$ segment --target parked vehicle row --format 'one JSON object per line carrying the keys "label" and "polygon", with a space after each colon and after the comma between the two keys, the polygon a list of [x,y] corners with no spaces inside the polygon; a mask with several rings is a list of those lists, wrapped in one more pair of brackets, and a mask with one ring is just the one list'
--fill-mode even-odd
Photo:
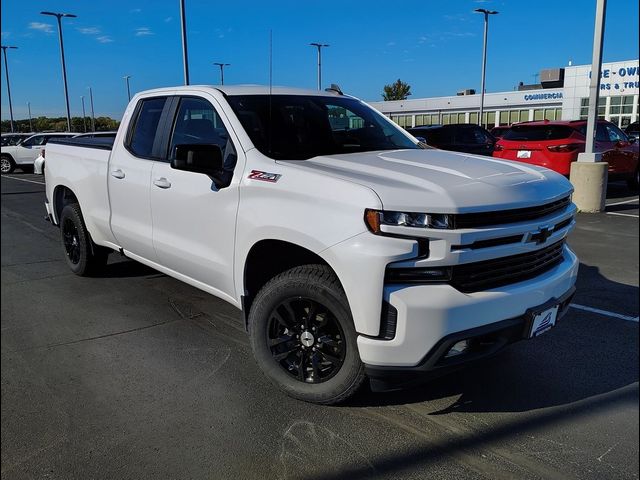
{"label": "parked vehicle row", "polygon": [[[34,165],[36,160],[41,154],[44,147],[51,139],[87,136],[87,137],[102,135],[115,136],[115,132],[93,132],[82,134],[63,132],[45,132],[34,134],[2,134],[2,146],[0,150],[0,173],[11,173],[15,168],[19,168],[30,171],[36,167]],[[40,167],[37,173],[43,173]]]}
{"label": "parked vehicle row", "polygon": [[549,330],[569,308],[579,262],[564,240],[575,224],[570,182],[551,170],[490,158],[423,148],[415,138],[366,104],[335,89],[326,92],[253,86],[182,86],[138,93],[131,101],[112,146],[96,143],[97,139],[54,140],[47,148],[46,207],[49,220],[60,228],[61,245],[69,268],[78,275],[88,275],[104,267],[109,252],[116,251],[242,308],[255,359],[267,377],[294,398],[325,404],[337,403],[353,395],[368,377],[373,390],[389,389],[454,370],[471,361],[491,356],[511,342],[535,337]]}
{"label": "parked vehicle row", "polygon": [[[109,131],[105,132],[93,132],[85,133],[73,136],[72,138],[79,139],[83,138],[88,139],[98,138],[99,139],[106,139],[107,143],[111,144],[116,135],[117,132],[113,131]],[[37,174],[44,175],[45,161],[46,153],[46,149],[42,148],[39,155],[35,160],[33,166],[34,173]]]}

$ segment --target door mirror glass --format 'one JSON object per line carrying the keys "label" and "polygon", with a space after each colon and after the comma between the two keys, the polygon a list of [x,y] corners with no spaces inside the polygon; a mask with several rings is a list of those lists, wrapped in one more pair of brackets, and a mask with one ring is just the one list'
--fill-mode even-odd
{"label": "door mirror glass", "polygon": [[222,150],[219,145],[209,144],[181,144],[175,146],[175,154],[171,161],[171,167],[178,170],[204,174],[216,179],[221,176],[223,169],[223,159]]}

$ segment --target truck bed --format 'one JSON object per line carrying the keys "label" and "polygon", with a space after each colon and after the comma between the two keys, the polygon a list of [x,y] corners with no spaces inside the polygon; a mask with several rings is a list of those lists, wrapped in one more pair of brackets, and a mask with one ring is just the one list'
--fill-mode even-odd
{"label": "truck bed", "polygon": [[72,138],[62,138],[52,139],[47,143],[52,144],[58,144],[81,147],[108,150],[112,150],[115,139],[115,137],[110,137],[76,138],[70,137]]}

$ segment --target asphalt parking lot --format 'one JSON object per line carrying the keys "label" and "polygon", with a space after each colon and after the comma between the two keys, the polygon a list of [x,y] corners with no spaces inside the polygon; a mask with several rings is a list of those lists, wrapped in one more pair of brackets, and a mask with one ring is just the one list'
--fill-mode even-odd
{"label": "asphalt parking lot", "polygon": [[139,264],[113,255],[103,277],[79,278],[70,273],[64,261],[56,229],[43,220],[43,177],[18,172],[2,178],[1,229],[1,302],[2,442],[1,464],[2,478],[109,479],[175,478],[336,479],[342,478],[569,479],[638,479],[638,198],[622,184],[610,185],[606,213],[580,216],[570,241],[582,264],[574,306],[556,328],[535,340],[515,344],[500,356],[454,375],[408,391],[383,394],[362,393],[343,407],[321,407],[292,400],[275,389],[256,369],[238,311],[222,301]]}

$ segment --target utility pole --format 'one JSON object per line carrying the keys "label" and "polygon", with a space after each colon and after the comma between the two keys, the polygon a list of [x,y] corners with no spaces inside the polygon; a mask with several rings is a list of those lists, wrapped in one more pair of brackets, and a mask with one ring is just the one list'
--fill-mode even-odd
{"label": "utility pole", "polygon": [[585,151],[578,154],[578,161],[571,164],[570,173],[570,179],[574,187],[573,201],[580,211],[590,213],[602,212],[605,208],[608,176],[608,163],[602,161],[602,152],[594,151],[595,140],[597,129],[597,114],[601,77],[603,42],[605,26],[606,8],[606,0],[596,0],[596,7],[591,74],[589,88],[590,92],[587,122]]}
{"label": "utility pole", "polygon": [[310,43],[309,45],[317,48],[317,89],[320,90],[322,89],[321,64],[321,50],[323,47],[327,47],[331,46],[327,44],[315,43]]}
{"label": "utility pole", "polygon": [[85,107],[84,96],[81,96],[82,109],[83,117],[83,128],[85,134],[87,132],[86,119]]}
{"label": "utility pole", "polygon": [[6,79],[8,98],[9,103],[10,119],[10,127],[12,134],[14,131],[14,120],[12,108],[12,103],[10,87],[8,68],[7,57],[7,49],[16,49],[19,47],[13,46],[1,46],[3,53]]}
{"label": "utility pole", "polygon": [[483,115],[484,106],[485,84],[486,63],[487,53],[488,25],[488,19],[489,15],[494,15],[500,13],[496,11],[492,11],[485,9],[476,9],[475,12],[482,13],[484,14],[484,24],[483,47],[483,53],[482,64],[480,101],[479,118],[479,125],[483,125],[482,119]]}
{"label": "utility pole", "polygon": [[189,78],[188,55],[187,40],[186,23],[185,0],[180,0],[180,7],[181,29],[183,56],[184,83],[186,85],[190,84]]}
{"label": "utility pole", "polygon": [[65,13],[57,13],[44,11],[40,14],[56,17],[58,25],[59,40],[61,55],[62,70],[64,87],[65,99],[66,105],[67,121],[68,131],[71,132],[71,124],[70,107],[69,102],[67,80],[65,59],[63,38],[62,31],[62,25],[61,20],[63,17],[72,18],[77,18],[77,16],[73,14]]}
{"label": "utility pole", "polygon": [[214,62],[214,65],[219,67],[220,68],[221,84],[222,85],[224,85],[224,67],[229,66],[232,64],[224,63]]}
{"label": "utility pole", "polygon": [[32,123],[32,117],[31,113],[30,102],[27,102],[28,109],[29,123],[29,132],[33,132]]}
{"label": "utility pole", "polygon": [[126,83],[127,92],[128,98],[129,103],[131,99],[130,87],[129,80],[131,77],[131,75],[127,75],[123,77],[125,79]]}
{"label": "utility pole", "polygon": [[94,104],[93,100],[92,89],[91,87],[88,87],[90,95],[90,99],[91,119],[92,131],[94,132],[96,131],[95,122]]}

